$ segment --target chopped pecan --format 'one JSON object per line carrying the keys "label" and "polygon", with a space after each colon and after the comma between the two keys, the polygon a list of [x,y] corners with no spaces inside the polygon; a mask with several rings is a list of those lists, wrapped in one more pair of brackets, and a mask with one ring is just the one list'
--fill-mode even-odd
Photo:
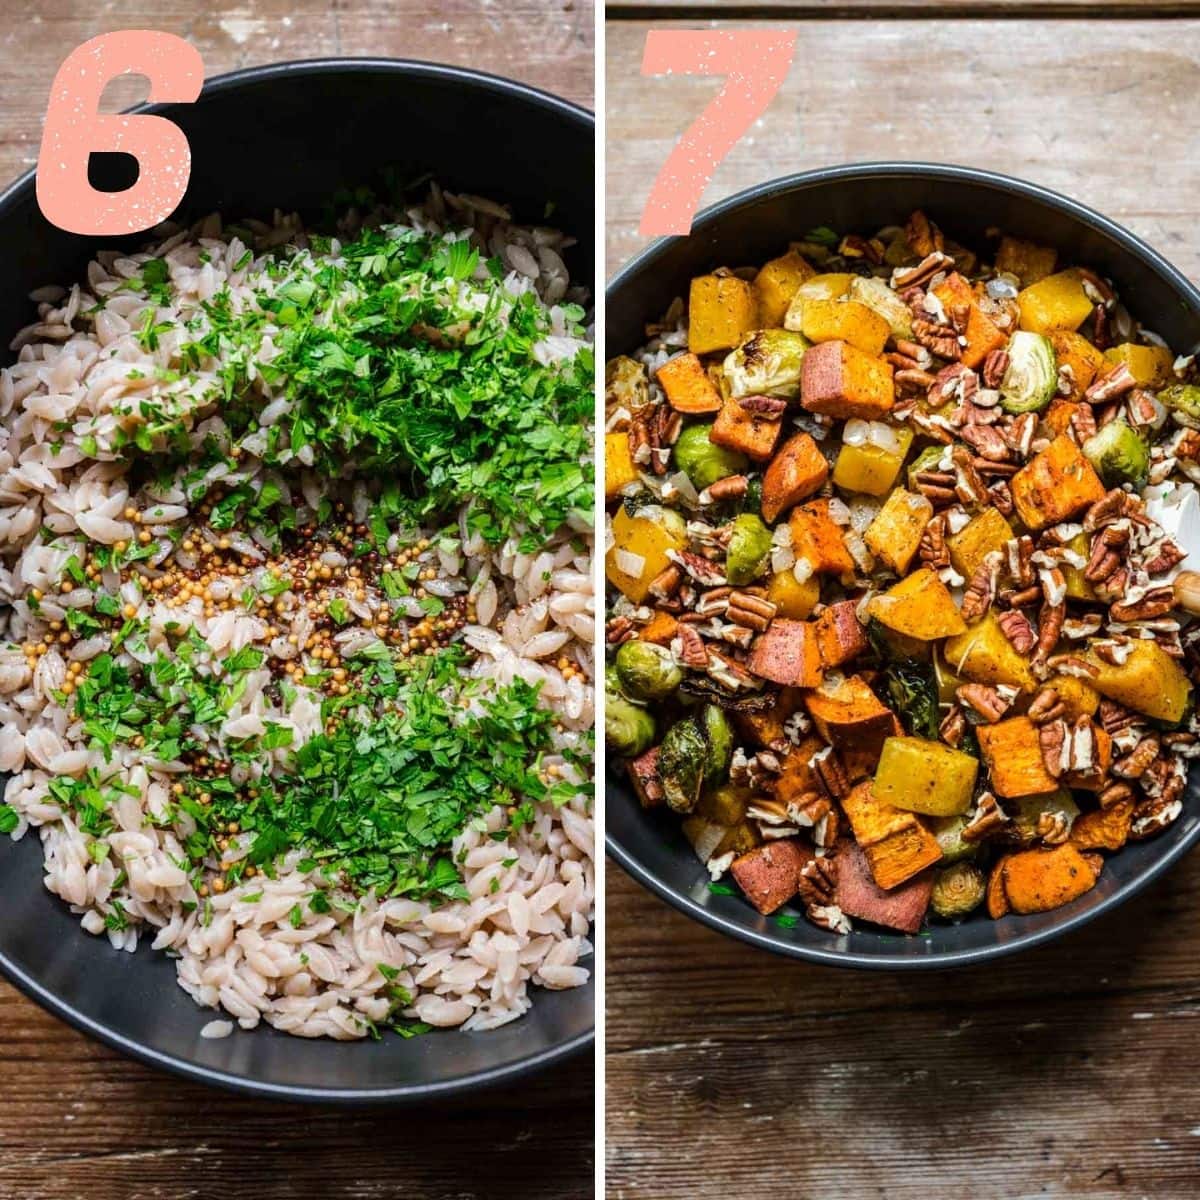
{"label": "chopped pecan", "polygon": [[749,481],[747,476],[740,474],[735,474],[719,479],[707,487],[702,495],[701,500],[706,495],[712,502],[718,502],[739,497],[746,493]]}
{"label": "chopped pecan", "polygon": [[1139,524],[1146,524],[1140,500],[1119,488],[1114,488],[1088,508],[1083,519],[1084,530],[1089,533],[1127,517]]}
{"label": "chopped pecan", "polygon": [[1161,748],[1159,737],[1155,734],[1150,733],[1141,738],[1131,751],[1114,762],[1111,768],[1114,774],[1125,779],[1139,779],[1157,759]]}
{"label": "chopped pecan", "polygon": [[967,729],[967,722],[961,707],[957,704],[952,707],[947,715],[940,723],[938,732],[941,740],[955,749],[961,745]]}
{"label": "chopped pecan", "polygon": [[897,387],[912,394],[924,394],[935,381],[934,376],[921,369],[913,367],[911,368],[903,368],[895,371],[893,378]]}
{"label": "chopped pecan", "polygon": [[807,906],[824,906],[832,903],[837,879],[837,861],[826,856],[813,858],[800,871],[798,894],[802,902]]}
{"label": "chopped pecan", "polygon": [[1031,452],[1037,425],[1037,414],[1031,412],[1017,415],[1008,426],[1005,435],[1015,455],[1022,460],[1028,458]]}
{"label": "chopped pecan", "polygon": [[668,558],[683,569],[690,577],[703,587],[717,587],[726,584],[726,578],[717,564],[701,555],[688,551],[668,550]]}
{"label": "chopped pecan", "polygon": [[970,454],[964,447],[955,446],[951,452],[955,470],[955,492],[958,498],[966,506],[980,506],[986,503],[988,496],[986,487],[975,466]]}
{"label": "chopped pecan", "polygon": [[988,494],[991,504],[1004,516],[1011,516],[1015,509],[1015,505],[1009,484],[1006,480],[1000,480],[988,487]]}
{"label": "chopped pecan", "polygon": [[1026,534],[1008,541],[1005,546],[1008,572],[1016,587],[1025,588],[1032,586],[1037,581],[1033,565],[1034,543],[1032,537]]}
{"label": "chopped pecan", "polygon": [[958,701],[972,709],[987,723],[993,723],[999,721],[1011,706],[1014,698],[1012,695],[1006,696],[996,687],[978,683],[970,683],[959,686],[955,691]]}
{"label": "chopped pecan", "polygon": [[864,258],[873,265],[878,265],[882,263],[885,250],[882,242],[877,238],[867,239],[855,234],[848,234],[842,238],[838,251],[843,257],[852,258]]}
{"label": "chopped pecan", "polygon": [[961,432],[962,439],[975,450],[978,455],[992,463],[1003,463],[1009,458],[1011,451],[1003,436],[997,429],[989,425],[973,424],[964,426]]}
{"label": "chopped pecan", "polygon": [[1133,794],[1131,787],[1127,784],[1120,782],[1114,782],[1105,787],[1097,796],[1100,809],[1106,809],[1131,798]]}
{"label": "chopped pecan", "polygon": [[1047,845],[1059,845],[1065,842],[1070,835],[1073,822],[1064,812],[1060,811],[1055,812],[1045,811],[1039,814],[1035,829],[1036,834]]}
{"label": "chopped pecan", "polygon": [[1041,688],[1027,710],[1028,717],[1036,726],[1055,721],[1064,715],[1066,708],[1058,690],[1051,686]]}
{"label": "chopped pecan", "polygon": [[1137,384],[1127,364],[1123,362],[1094,381],[1085,392],[1085,399],[1092,404],[1103,404],[1121,397],[1135,388]]}
{"label": "chopped pecan", "polygon": [[940,271],[947,271],[954,267],[954,259],[945,254],[939,249],[933,249],[926,253],[920,262],[914,266],[905,268],[895,268],[891,278],[891,286],[898,292],[926,283]]}
{"label": "chopped pecan", "polygon": [[1112,344],[1111,339],[1110,320],[1106,307],[1102,304],[1098,304],[1093,311],[1092,317],[1093,323],[1093,341],[1097,348],[1101,350],[1108,349]]}
{"label": "chopped pecan", "polygon": [[709,664],[709,651],[702,637],[691,624],[680,623],[678,627],[678,637],[680,642],[679,661],[684,665],[695,669],[706,670]]}
{"label": "chopped pecan", "polygon": [[815,755],[812,764],[821,784],[832,799],[840,800],[849,794],[850,788],[847,776],[835,750],[831,746]]}
{"label": "chopped pecan", "polygon": [[1148,575],[1152,576],[1165,573],[1185,559],[1186,555],[1172,540],[1164,539],[1159,545],[1153,557],[1143,562],[1141,568]]}
{"label": "chopped pecan", "polygon": [[951,562],[946,540],[948,520],[945,514],[937,514],[927,524],[919,546],[919,556],[925,564],[937,570],[951,566]]}
{"label": "chopped pecan", "polygon": [[1154,426],[1159,420],[1163,410],[1153,393],[1141,388],[1136,388],[1126,397],[1126,410],[1129,422],[1136,428],[1143,429]]}
{"label": "chopped pecan", "polygon": [[961,607],[962,619],[970,624],[982,618],[988,611],[995,600],[1003,554],[997,550],[988,553],[973,574],[965,592]]}
{"label": "chopped pecan", "polygon": [[953,362],[941,369],[937,374],[928,396],[929,403],[936,408],[953,402],[962,405],[970,404],[978,392],[978,377],[975,371],[960,362]]}
{"label": "chopped pecan", "polygon": [[738,398],[737,404],[744,411],[771,420],[781,418],[788,405],[787,400],[781,397],[762,395],[749,395]]}
{"label": "chopped pecan", "polygon": [[905,234],[908,244],[915,254],[923,258],[936,252],[944,253],[945,245],[944,237],[939,227],[920,210],[914,210],[905,226]]}
{"label": "chopped pecan", "polygon": [[1070,750],[1069,741],[1070,732],[1066,720],[1060,719],[1047,721],[1040,725],[1038,730],[1040,747],[1043,763],[1048,774],[1056,779],[1067,769],[1063,761],[1068,759]]}
{"label": "chopped pecan", "polygon": [[683,578],[682,570],[675,564],[670,564],[652,580],[649,586],[649,594],[656,599],[665,600],[673,596],[680,588]]}
{"label": "chopped pecan", "polygon": [[735,623],[760,632],[766,629],[778,611],[777,605],[761,596],[757,596],[745,591],[734,591],[730,596],[726,613],[727,619]]}
{"label": "chopped pecan", "polygon": [[1098,427],[1094,411],[1088,403],[1081,403],[1071,415],[1069,422],[1069,430],[1075,442],[1081,445],[1095,435]]}
{"label": "chopped pecan", "polygon": [[695,615],[700,619],[719,616],[726,612],[733,589],[729,585],[712,589],[702,594],[697,601],[695,607]]}
{"label": "chopped pecan", "polygon": [[923,471],[916,474],[913,481],[917,491],[928,499],[937,508],[945,507],[956,503],[958,498],[955,488],[955,476],[949,473],[934,471]]}
{"label": "chopped pecan", "polygon": [[[1109,526],[1093,539],[1089,560],[1084,570],[1084,578],[1094,583],[1108,579],[1121,566],[1123,545],[1128,541],[1128,532],[1113,526]],[[1113,533],[1118,537],[1114,543]]]}
{"label": "chopped pecan", "polygon": [[962,350],[957,330],[951,326],[941,325],[922,317],[914,317],[912,324],[914,338],[935,355],[944,359],[958,360],[961,356]]}
{"label": "chopped pecan", "polygon": [[1038,637],[1031,661],[1036,665],[1046,662],[1058,644],[1066,615],[1066,606],[1064,601],[1056,604],[1044,603],[1039,615]]}
{"label": "chopped pecan", "polygon": [[982,377],[985,387],[992,389],[998,389],[1009,366],[1009,356],[1006,350],[1000,349],[989,352],[983,363],[982,372]]}
{"label": "chopped pecan", "polygon": [[1176,820],[1182,812],[1182,803],[1180,798],[1183,788],[1183,781],[1179,779],[1176,786],[1158,796],[1149,797],[1137,806],[1134,811],[1129,835],[1132,840],[1144,840],[1161,832]]}
{"label": "chopped pecan", "polygon": [[964,842],[979,842],[997,834],[1010,823],[1010,819],[1000,807],[994,795],[986,791],[979,796],[974,810],[968,822],[959,834]]}
{"label": "chopped pecan", "polygon": [[609,644],[618,645],[622,644],[635,636],[634,621],[630,616],[620,616],[610,619],[606,626],[606,640]]}
{"label": "chopped pecan", "polygon": [[1003,633],[1018,654],[1026,655],[1033,649],[1037,641],[1031,625],[1023,613],[1016,609],[1012,609],[999,615],[998,622]]}
{"label": "chopped pecan", "polygon": [[1150,589],[1137,601],[1130,603],[1114,603],[1110,609],[1110,615],[1113,620],[1123,622],[1132,622],[1145,620],[1164,615],[1174,607],[1174,592],[1170,585]]}

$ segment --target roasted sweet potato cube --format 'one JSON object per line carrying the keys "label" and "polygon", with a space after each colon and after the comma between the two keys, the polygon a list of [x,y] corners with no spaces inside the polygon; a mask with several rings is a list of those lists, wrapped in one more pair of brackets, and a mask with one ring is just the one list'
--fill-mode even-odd
{"label": "roasted sweet potato cube", "polygon": [[778,416],[770,420],[763,414],[746,409],[740,400],[731,396],[725,399],[708,437],[712,443],[736,450],[758,462],[767,462],[772,456],[783,425]]}
{"label": "roasted sweet potato cube", "polygon": [[747,898],[759,912],[765,915],[773,912],[789,900],[798,890],[801,870],[814,857],[813,852],[795,839],[782,839],[769,842],[736,859],[730,868],[732,876]]}
{"label": "roasted sweet potato cube", "polygon": [[756,300],[750,283],[726,271],[692,278],[690,286],[689,299],[688,349],[699,355],[732,348],[758,326]]}
{"label": "roasted sweet potato cube", "polygon": [[1015,913],[1028,914],[1053,910],[1083,895],[1095,885],[1099,872],[1092,859],[1084,856],[1074,844],[1068,842],[1051,848],[1038,848],[1012,854],[1003,863],[1003,885],[1008,904]]}
{"label": "roasted sweet potato cube", "polygon": [[789,719],[801,705],[801,692],[798,688],[784,687],[779,691],[776,704],[762,711],[733,713],[734,725],[745,740],[755,746],[767,747],[788,741],[785,726]]}
{"label": "roasted sweet potato cube", "polygon": [[1076,516],[1105,495],[1104,486],[1090,463],[1069,436],[1061,435],[1012,477],[1010,486],[1017,512],[1024,524],[1032,531],[1036,532]]}
{"label": "roasted sweet potato cube", "polygon": [[688,352],[676,356],[658,368],[656,377],[663,389],[671,407],[680,412],[690,414],[701,414],[718,412],[722,406],[722,397],[696,354]]}
{"label": "roasted sweet potato cube", "polygon": [[822,664],[826,670],[844,665],[866,651],[868,647],[865,631],[857,617],[856,601],[846,600],[827,605],[815,621]]}
{"label": "roasted sweet potato cube", "polygon": [[828,574],[846,578],[852,578],[856,567],[846,543],[842,528],[831,518],[828,500],[816,500],[793,509],[789,519],[793,551],[797,560],[807,562],[814,574]]}
{"label": "roasted sweet potato cube", "polygon": [[768,786],[776,802],[786,805],[799,801],[805,794],[820,790],[819,778],[813,764],[813,759],[824,747],[819,738],[810,735],[804,738],[799,745],[784,755],[781,761],[781,771]]}
{"label": "roasted sweet potato cube", "polygon": [[860,676],[853,676],[843,680],[835,689],[820,688],[805,695],[804,701],[816,729],[824,741],[836,746],[851,745],[879,744],[890,735],[893,725],[893,712],[884,705]]}
{"label": "roasted sweet potato cube", "polygon": [[845,915],[908,933],[916,933],[920,928],[928,908],[933,884],[933,871],[927,870],[887,892],[875,883],[866,853],[854,842],[846,840],[839,844],[836,860],[837,868],[834,903]]}
{"label": "roasted sweet potato cube", "polygon": [[1070,841],[1081,851],[1100,850],[1117,851],[1124,846],[1129,836],[1135,804],[1132,798],[1118,802],[1110,806],[1081,814],[1075,821],[1071,830]]}
{"label": "roasted sweet potato cube", "polygon": [[664,804],[664,793],[658,767],[659,747],[655,746],[626,763],[631,784],[643,807],[648,808]]}
{"label": "roasted sweet potato cube", "polygon": [[1054,397],[1043,415],[1043,421],[1048,430],[1056,436],[1068,434],[1073,419],[1076,413],[1081,407],[1081,402],[1071,400],[1061,397]]}
{"label": "roasted sweet potato cube", "polygon": [[895,398],[892,366],[884,359],[870,356],[843,341],[829,341],[810,347],[805,354],[802,365],[801,392],[802,406],[810,412],[841,418],[880,419],[891,410]]}
{"label": "roasted sweet potato cube", "polygon": [[1015,275],[1023,287],[1037,282],[1053,272],[1057,259],[1057,249],[1008,236],[1003,236],[997,251],[995,264],[997,271]]}
{"label": "roasted sweet potato cube", "polygon": [[751,673],[775,683],[805,688],[819,686],[823,676],[815,628],[812,623],[776,618],[755,641],[746,662],[746,667]]}
{"label": "roasted sweet potato cube", "polygon": [[942,851],[935,837],[914,814],[880,803],[874,796],[870,780],[857,785],[842,801],[842,807],[849,821],[856,840],[866,854],[874,880],[880,888],[889,891],[903,883],[942,858]]}
{"label": "roasted sweet potato cube", "polygon": [[637,639],[668,647],[678,632],[678,622],[674,615],[664,610],[656,609],[650,621],[637,630]]}
{"label": "roasted sweet potato cube", "polygon": [[782,512],[815,493],[825,483],[829,473],[828,463],[812,437],[802,431],[789,438],[779,449],[763,474],[761,510],[764,521],[772,525]]}
{"label": "roasted sweet potato cube", "polygon": [[960,359],[964,365],[973,368],[978,367],[992,351],[1003,347],[1007,341],[1007,336],[981,309],[969,282],[955,271],[933,289],[933,293],[941,302],[948,314],[965,309],[966,317],[964,335],[966,343],[962,348]]}
{"label": "roasted sweet potato cube", "polygon": [[1054,791],[1059,785],[1057,780],[1047,771],[1043,760],[1038,729],[1029,718],[1021,716],[977,727],[976,732],[990,775],[993,789],[1000,797],[1017,798]]}
{"label": "roasted sweet potato cube", "polygon": [[1102,352],[1079,333],[1069,330],[1055,330],[1049,334],[1059,368],[1059,378],[1069,383],[1069,390],[1065,395],[1065,402],[1076,402],[1080,400],[1099,372],[1107,369],[1107,363]]}

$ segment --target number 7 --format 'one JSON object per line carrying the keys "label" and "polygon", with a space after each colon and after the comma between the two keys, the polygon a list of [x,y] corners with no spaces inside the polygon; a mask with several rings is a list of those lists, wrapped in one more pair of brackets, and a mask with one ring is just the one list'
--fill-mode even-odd
{"label": "number 7", "polygon": [[725,85],[680,138],[656,178],[643,211],[639,232],[650,236],[688,233],[704,190],[719,164],[750,126],[763,113],[783,83],[792,62],[797,34],[787,30],[677,31],[651,31],[647,35],[641,71],[643,75],[672,74],[725,75]]}

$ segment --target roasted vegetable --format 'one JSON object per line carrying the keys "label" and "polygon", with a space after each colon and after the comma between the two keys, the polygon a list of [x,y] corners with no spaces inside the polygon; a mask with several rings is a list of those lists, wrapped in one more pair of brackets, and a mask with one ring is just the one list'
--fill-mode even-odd
{"label": "roasted vegetable", "polygon": [[726,398],[709,435],[714,443],[758,462],[767,462],[772,456],[783,426],[778,414],[764,413],[753,406],[752,398],[737,399],[731,396]]}
{"label": "roasted vegetable", "polygon": [[1055,438],[1053,442],[1013,476],[1010,482],[1011,492],[1019,517],[1030,530],[1036,532],[1076,516],[1105,495],[1105,488],[1092,466],[1072,440],[1064,435]]}
{"label": "roasted vegetable", "polygon": [[649,403],[649,388],[645,367],[639,362],[627,356],[617,356],[606,364],[605,378],[606,388],[606,407],[610,410],[622,408],[632,413]]}
{"label": "roasted vegetable", "polygon": [[686,414],[705,414],[718,412],[722,404],[722,396],[712,381],[697,355],[689,352],[677,355],[658,368],[656,377],[673,409]]}
{"label": "roasted vegetable", "polygon": [[910,309],[888,285],[885,281],[869,276],[855,276],[849,288],[849,298],[870,308],[886,322],[892,335],[897,338],[912,340],[912,314]]}
{"label": "roasted vegetable", "polygon": [[1057,789],[1057,780],[1048,773],[1043,758],[1038,728],[1028,717],[1018,716],[992,724],[977,726],[976,733],[988,769],[993,790],[1001,797],[1016,799],[1050,793]]}
{"label": "roasted vegetable", "polygon": [[1070,841],[1081,851],[1098,850],[1117,851],[1124,846],[1129,836],[1135,807],[1134,799],[1130,798],[1118,801],[1106,808],[1097,809],[1080,815],[1072,826]]}
{"label": "roasted vegetable", "polygon": [[894,405],[894,386],[892,365],[883,359],[870,356],[844,341],[830,341],[812,347],[805,355],[802,368],[801,401],[804,408],[811,412],[838,418],[858,418],[871,421],[885,416]]}
{"label": "roasted vegetable", "polygon": [[943,861],[947,864],[975,858],[979,851],[979,843],[965,840],[962,835],[969,822],[969,816],[961,814],[929,821],[929,826],[934,835],[943,854]]}
{"label": "roasted vegetable", "polygon": [[790,398],[799,395],[802,362],[810,343],[805,336],[782,328],[759,329],[746,338],[724,361],[724,371],[730,394],[733,398],[760,395]]}
{"label": "roasted vegetable", "polygon": [[800,328],[806,338],[815,343],[834,341],[843,341],[872,356],[880,355],[891,332],[888,322],[867,305],[851,300],[807,299],[802,304]]}
{"label": "roasted vegetable", "polygon": [[995,264],[997,271],[1015,275],[1023,286],[1028,286],[1039,281],[1052,273],[1057,259],[1056,249],[1004,235],[997,250]]}
{"label": "roasted vegetable", "polygon": [[619,508],[612,520],[612,545],[606,557],[606,575],[609,581],[637,605],[647,597],[650,582],[669,565],[668,550],[683,550],[686,544],[686,525],[682,517],[673,510],[657,506],[646,506],[631,516],[624,507]]}
{"label": "roasted vegetable", "polygon": [[905,426],[896,426],[882,422],[852,419],[843,427],[842,442],[833,472],[834,483],[843,490],[878,496],[886,496],[898,477],[913,439],[912,430]]}
{"label": "roasted vegetable", "polygon": [[839,299],[847,295],[856,277],[848,273],[816,274],[805,281],[796,289],[784,319],[784,326],[790,330],[801,331],[805,303],[812,301],[826,301]]}
{"label": "roasted vegetable", "polygon": [[704,777],[707,784],[715,784],[727,778],[733,749],[733,733],[727,718],[720,708],[711,704],[706,706],[701,710],[700,721],[707,747],[704,763]]}
{"label": "roasted vegetable", "polygon": [[631,640],[618,647],[614,663],[621,689],[625,695],[636,701],[661,700],[674,693],[684,676],[669,650],[644,640]]}
{"label": "roasted vegetable", "polygon": [[767,585],[767,599],[776,605],[778,617],[803,620],[811,614],[820,597],[820,587],[819,576],[812,574],[801,583],[797,580],[794,571],[789,569],[772,573]]}
{"label": "roasted vegetable", "polygon": [[802,255],[791,248],[787,253],[764,264],[753,281],[753,289],[757,301],[759,320],[764,327],[775,327],[782,326],[792,299],[801,285],[815,274],[815,270]]}
{"label": "roasted vegetable", "polygon": [[742,586],[750,583],[763,571],[772,548],[772,533],[760,518],[744,512],[734,519],[726,553],[725,573],[729,583],[735,586]]}
{"label": "roasted vegetable", "polygon": [[947,312],[966,312],[965,328],[961,336],[959,359],[966,367],[978,368],[991,352],[1005,346],[1006,335],[981,308],[969,282],[959,272],[952,272],[944,281],[933,288],[932,293]]}
{"label": "roasted vegetable", "polygon": [[874,796],[871,781],[866,781],[855,787],[843,801],[843,807],[857,841],[865,853],[875,882],[882,889],[891,890],[941,859],[941,850],[935,838],[915,815],[882,802]]}
{"label": "roasted vegetable", "polygon": [[1105,351],[1104,356],[1108,363],[1118,365],[1125,364],[1139,386],[1155,389],[1164,387],[1172,378],[1174,357],[1171,351],[1163,346],[1123,343]]}
{"label": "roasted vegetable", "polygon": [[688,349],[696,355],[731,349],[757,326],[757,303],[750,283],[730,274],[719,273],[692,278],[689,301]]}
{"label": "roasted vegetable", "polygon": [[763,519],[772,525],[784,511],[815,493],[825,482],[829,473],[828,463],[810,434],[801,432],[793,435],[779,448],[763,475],[761,509]]}
{"label": "roasted vegetable", "polygon": [[1072,331],[1056,330],[1049,335],[1058,365],[1060,382],[1065,379],[1068,385],[1065,401],[1080,401],[1100,371],[1106,370],[1106,361],[1102,352],[1080,334]]}
{"label": "roasted vegetable", "polygon": [[1040,839],[1039,823],[1044,817],[1054,821],[1069,831],[1078,817],[1080,811],[1069,790],[1061,788],[1049,793],[1022,797],[1013,800],[1006,806],[1013,819],[1013,829],[1018,839],[1026,846]]}
{"label": "roasted vegetable", "polygon": [[1004,895],[1011,910],[1021,915],[1052,910],[1080,897],[1094,887],[1101,870],[1100,856],[1085,856],[1070,842],[1051,848],[1033,849],[1010,855],[1004,858],[1001,877]]}
{"label": "roasted vegetable", "polygon": [[769,914],[779,908],[797,892],[800,882],[800,872],[813,857],[813,852],[795,839],[783,839],[769,842],[735,860],[731,867],[731,874],[749,901],[761,914]]}
{"label": "roasted vegetable", "polygon": [[918,738],[936,738],[939,724],[938,699],[934,670],[930,663],[905,659],[889,659],[883,669],[888,696],[905,729]]}
{"label": "roasted vegetable", "polygon": [[711,441],[712,424],[695,424],[682,429],[673,449],[674,461],[678,469],[684,472],[697,490],[702,490],[718,480],[744,471],[749,463],[745,456]]}
{"label": "roasted vegetable", "polygon": [[1013,534],[1012,528],[998,510],[988,507],[972,518],[958,533],[950,535],[946,541],[954,569],[966,580],[970,580],[989,553],[1004,551]]}
{"label": "roasted vegetable", "polygon": [[1116,417],[1103,426],[1082,445],[1082,452],[1108,487],[1129,484],[1140,487],[1145,483],[1150,463],[1149,445],[1122,417]]}
{"label": "roasted vegetable", "polygon": [[815,625],[807,622],[775,618],[765,632],[755,640],[745,665],[752,674],[780,685],[810,688],[817,687],[823,679],[823,671]]}
{"label": "roasted vegetable", "polygon": [[621,690],[619,678],[615,670],[611,668],[605,674],[605,733],[606,741],[613,752],[622,757],[634,757],[640,755],[650,747],[655,737],[655,720],[647,710],[628,699]]}
{"label": "roasted vegetable", "polygon": [[827,500],[811,501],[792,510],[789,521],[792,548],[797,563],[794,569],[799,579],[806,568],[813,574],[825,574],[848,578],[853,577],[855,565],[846,543],[843,529],[830,517],[830,506]]}
{"label": "roasted vegetable", "polygon": [[884,743],[874,782],[874,793],[879,800],[899,808],[932,816],[943,817],[964,813],[970,807],[979,764],[976,759],[936,741],[913,737],[889,737]]}
{"label": "roasted vegetable", "polygon": [[835,861],[837,866],[834,902],[845,915],[898,931],[913,934],[920,929],[928,909],[933,876],[928,869],[886,891],[874,878],[868,852],[855,843],[847,841],[840,844]]}
{"label": "roasted vegetable", "polygon": [[867,529],[864,540],[871,553],[897,575],[904,576],[916,555],[928,524],[933,515],[933,505],[924,496],[895,487]]}
{"label": "roasted vegetable", "polygon": [[1191,428],[1200,429],[1200,385],[1190,384],[1173,384],[1158,392],[1157,398],[1168,410],[1177,422]]}
{"label": "roasted vegetable", "polygon": [[659,748],[658,768],[666,802],[675,812],[688,813],[694,809],[700,797],[708,764],[709,746],[702,726],[696,718],[688,717],[677,722],[669,728]]}
{"label": "roasted vegetable", "polygon": [[986,615],[963,633],[946,641],[943,648],[945,662],[957,674],[973,682],[1014,686],[1024,691],[1032,691],[1036,685],[1028,660],[1017,652],[1000,627],[995,609],[989,609]]}
{"label": "roasted vegetable", "polygon": [[843,666],[868,650],[868,644],[864,629],[857,617],[857,603],[851,599],[826,605],[815,622],[817,639],[823,666],[827,670]]}
{"label": "roasted vegetable", "polygon": [[967,629],[949,591],[932,568],[921,568],[870,601],[867,612],[883,625],[906,637],[927,641],[955,636]]}
{"label": "roasted vegetable", "polygon": [[1086,293],[1080,273],[1075,270],[1067,270],[1044,278],[1022,290],[1017,298],[1020,314],[1020,329],[1037,333],[1048,333],[1055,330],[1076,330],[1092,312],[1095,304]]}
{"label": "roasted vegetable", "polygon": [[929,906],[936,915],[949,920],[957,920],[967,916],[983,902],[986,889],[986,878],[981,870],[971,862],[960,861],[935,872]]}
{"label": "roasted vegetable", "polygon": [[826,743],[836,746],[882,744],[894,728],[895,717],[858,675],[840,680],[835,686],[826,685],[805,695],[804,701],[817,732]]}
{"label": "roasted vegetable", "polygon": [[1008,364],[1000,384],[1001,404],[1006,411],[1014,413],[1040,411],[1047,406],[1056,392],[1058,375],[1054,350],[1050,339],[1042,334],[1020,331],[1011,336],[1007,344]]}
{"label": "roasted vegetable", "polygon": [[1175,724],[1182,719],[1189,706],[1191,686],[1181,666],[1154,641],[1147,639],[1138,639],[1127,644],[1127,653],[1122,663],[1114,664],[1098,655],[1089,654],[1088,658],[1096,672],[1089,680],[1092,687],[1102,695],[1157,720]]}
{"label": "roasted vegetable", "polygon": [[613,432],[605,435],[605,498],[610,501],[616,498],[625,486],[638,481],[639,474],[631,456],[629,436],[627,432]]}

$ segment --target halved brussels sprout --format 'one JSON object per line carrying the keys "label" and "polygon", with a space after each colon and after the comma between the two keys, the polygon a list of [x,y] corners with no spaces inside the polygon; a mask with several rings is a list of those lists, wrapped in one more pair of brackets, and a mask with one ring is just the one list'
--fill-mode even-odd
{"label": "halved brussels sprout", "polygon": [[709,439],[713,424],[698,424],[688,426],[682,431],[673,448],[675,463],[678,469],[684,472],[697,490],[702,490],[718,480],[742,472],[748,466],[749,460],[739,452],[715,444]]}
{"label": "halved brussels sprout", "polygon": [[852,281],[848,294],[850,299],[865,305],[886,321],[896,338],[912,339],[912,314],[910,309],[888,285],[884,280],[869,276],[859,276]]}
{"label": "halved brussels sprout", "polygon": [[668,649],[651,642],[632,640],[620,645],[615,657],[615,668],[623,693],[635,701],[661,700],[672,694],[682,680],[683,673]]}
{"label": "halved brussels sprout", "polygon": [[701,712],[700,720],[707,742],[708,752],[706,757],[704,774],[706,782],[711,784],[725,781],[732,757],[733,743],[733,733],[724,711],[715,705],[706,705]]}
{"label": "halved brussels sprout", "polygon": [[978,843],[964,841],[962,833],[969,823],[971,814],[962,814],[930,820],[930,827],[943,853],[943,861],[947,865],[974,858],[978,850]]}
{"label": "halved brussels sprout", "polygon": [[653,716],[644,708],[631,701],[621,690],[619,677],[613,667],[605,671],[605,733],[606,741],[615,754],[624,757],[635,757],[651,747],[655,736],[655,724]]}
{"label": "halved brussels sprout", "polygon": [[1014,831],[1023,844],[1029,844],[1037,840],[1039,836],[1037,829],[1040,820],[1045,814],[1060,819],[1070,828],[1079,815],[1080,811],[1069,790],[1059,789],[1054,792],[1024,797],[1007,802],[1013,817]]}
{"label": "halved brussels sprout", "polygon": [[930,905],[935,914],[946,919],[954,919],[965,917],[983,901],[986,890],[986,879],[982,870],[970,862],[960,861],[936,873],[931,896]]}
{"label": "halved brussels sprout", "polygon": [[724,371],[733,397],[764,395],[790,398],[799,395],[802,359],[810,343],[799,333],[783,329],[765,329],[756,331],[728,355],[724,362]]}
{"label": "halved brussels sprout", "polygon": [[678,722],[669,729],[661,744],[658,759],[658,767],[666,802],[672,810],[681,813],[690,813],[698,803],[703,786],[708,757],[708,743],[699,721],[690,716]]}
{"label": "halved brussels sprout", "polygon": [[763,571],[772,548],[772,532],[759,517],[751,513],[742,513],[732,522],[732,533],[726,551],[726,576],[730,584],[741,586],[748,584]]}
{"label": "halved brussels sprout", "polygon": [[1042,410],[1049,404],[1057,389],[1057,362],[1052,343],[1046,335],[1019,330],[1011,336],[1007,348],[1009,362],[999,388],[1002,396],[1001,405],[1007,412],[1017,413]]}
{"label": "halved brussels sprout", "polygon": [[1147,478],[1150,459],[1149,445],[1121,416],[1110,421],[1083,444],[1082,451],[1108,487],[1129,483],[1140,486]]}
{"label": "halved brussels sprout", "polygon": [[1188,427],[1200,429],[1200,386],[1193,384],[1180,384],[1171,385],[1158,392],[1157,399],[1166,406],[1177,422]]}

